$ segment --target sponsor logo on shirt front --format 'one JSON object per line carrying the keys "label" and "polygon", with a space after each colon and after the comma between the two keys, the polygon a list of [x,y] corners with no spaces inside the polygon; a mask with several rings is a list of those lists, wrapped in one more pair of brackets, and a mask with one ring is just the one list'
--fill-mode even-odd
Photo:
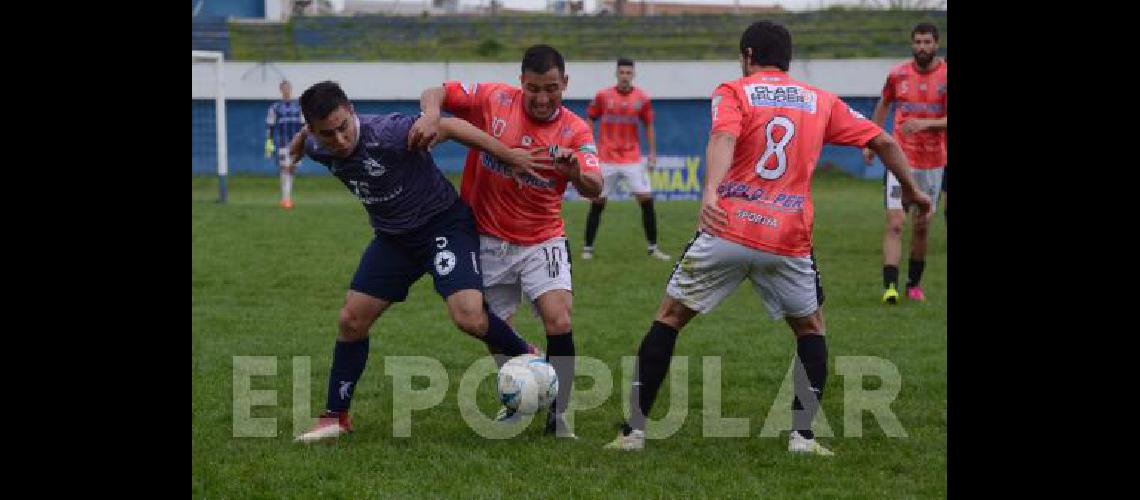
{"label": "sponsor logo on shirt front", "polygon": [[729,181],[719,185],[717,189],[717,195],[724,199],[738,198],[746,201],[761,208],[787,213],[797,213],[803,211],[807,199],[805,195],[778,193],[759,187],[735,181]]}
{"label": "sponsor logo on shirt front", "polygon": [[898,105],[904,113],[936,113],[934,114],[942,113],[943,107],[941,103],[926,103],[904,102],[899,102]]}
{"label": "sponsor logo on shirt front", "polygon": [[[481,166],[503,177],[510,178],[514,178],[509,168],[497,159],[485,152],[480,152],[479,158]],[[556,186],[554,180],[536,177],[528,173],[522,173],[519,177],[522,183],[535,188],[552,189]]]}

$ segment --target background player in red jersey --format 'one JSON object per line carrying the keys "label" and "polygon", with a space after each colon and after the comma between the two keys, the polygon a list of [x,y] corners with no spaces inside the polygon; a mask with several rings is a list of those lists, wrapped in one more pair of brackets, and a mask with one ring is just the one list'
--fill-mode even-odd
{"label": "background player in red jersey", "polygon": [[[631,59],[623,58],[617,61],[617,85],[600,90],[588,106],[587,115],[592,131],[595,119],[600,121],[598,145],[604,185],[601,195],[591,201],[582,258],[587,260],[593,258],[593,247],[602,212],[610,195],[615,190],[620,179],[624,177],[632,193],[641,206],[643,227],[648,244],[647,255],[662,260],[670,260],[669,256],[657,248],[656,214],[654,209],[652,189],[648,173],[656,167],[656,143],[653,121],[654,116],[651,102],[647,94],[641,89],[632,85],[635,74],[634,63]],[[637,122],[644,124],[648,148],[647,162],[642,164]]]}
{"label": "background player in red jersey", "polygon": [[[509,147],[533,148],[537,158],[554,159],[552,168],[518,175],[493,157],[475,149],[469,151],[464,170],[460,196],[472,206],[480,236],[480,260],[486,299],[494,313],[511,321],[522,296],[532,303],[542,320],[547,337],[547,354],[559,380],[559,393],[547,420],[547,431],[562,437],[575,437],[564,417],[573,385],[575,354],[571,325],[572,297],[570,255],[561,212],[563,195],[569,182],[585,197],[595,197],[601,192],[602,182],[593,135],[585,121],[560,104],[568,82],[563,56],[548,45],[536,45],[525,51],[519,88],[499,83],[464,84],[455,80],[424,91],[420,99],[424,116],[409,133],[409,143],[413,148],[434,141],[442,109],[483,129]],[[496,419],[503,421],[517,420],[515,413],[504,406]]]}
{"label": "background player in red jersey", "polygon": [[656,317],[639,348],[630,397],[630,419],[607,449],[638,450],[644,447],[646,418],[667,372],[679,331],[699,313],[709,313],[747,277],[773,318],[784,318],[796,336],[797,348],[794,383],[793,421],[788,448],[789,452],[828,455],[834,454],[815,441],[811,425],[823,394],[827,371],[827,353],[822,310],[823,294],[812,248],[813,207],[810,182],[824,143],[872,148],[898,177],[908,202],[916,203],[922,216],[929,217],[931,199],[915,187],[904,154],[892,138],[833,94],[793,79],[787,74],[792,54],[791,36],[784,27],[764,20],[752,24],[740,38],[742,78],[719,85],[712,95],[712,128],[707,150],[708,175],[703,191],[699,230],[675,265]]}
{"label": "background player in red jersey", "polygon": [[[933,24],[920,23],[911,31],[913,59],[892,69],[883,88],[882,96],[875,108],[872,119],[878,126],[884,126],[888,109],[892,102],[896,104],[894,136],[905,153],[919,188],[931,197],[936,208],[947,161],[946,139],[947,63],[936,55],[938,44],[938,30]],[[883,303],[894,304],[898,302],[898,266],[901,255],[902,233],[908,207],[903,202],[898,181],[892,174],[885,173],[886,227],[883,240],[883,280],[885,290],[882,299]],[[920,282],[924,270],[929,226],[928,220],[916,216],[913,225],[907,285],[907,298],[925,302],[925,295]],[[864,160],[869,166],[875,153],[871,149],[864,149]]]}

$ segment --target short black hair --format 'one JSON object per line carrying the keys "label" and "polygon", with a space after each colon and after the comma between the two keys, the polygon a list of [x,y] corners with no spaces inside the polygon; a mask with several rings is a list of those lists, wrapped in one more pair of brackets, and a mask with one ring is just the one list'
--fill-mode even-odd
{"label": "short black hair", "polygon": [[556,66],[562,75],[565,75],[565,63],[562,55],[555,49],[549,45],[542,44],[532,46],[525,51],[521,66],[522,72],[531,71],[540,74],[544,74]]}
{"label": "short black hair", "polygon": [[740,40],[740,51],[743,56],[747,47],[752,49],[752,63],[763,66],[775,66],[784,71],[788,71],[792,55],[792,46],[791,35],[784,26],[767,20],[753,22],[745,31]]}
{"label": "short black hair", "polygon": [[350,105],[347,96],[338,84],[332,81],[323,81],[313,85],[304,91],[299,99],[300,106],[306,122],[311,123],[325,118],[342,105]]}
{"label": "short black hair", "polygon": [[617,60],[617,65],[618,67],[623,66],[634,66],[634,62],[631,58],[622,57]]}
{"label": "short black hair", "polygon": [[939,35],[937,27],[933,24],[929,23],[918,23],[913,29],[911,35],[912,41],[916,34],[923,33],[927,33],[932,34],[935,41],[939,41]]}

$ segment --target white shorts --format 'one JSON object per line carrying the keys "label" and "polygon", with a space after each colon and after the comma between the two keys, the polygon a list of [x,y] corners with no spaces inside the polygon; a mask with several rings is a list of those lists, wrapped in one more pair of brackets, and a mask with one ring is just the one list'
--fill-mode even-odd
{"label": "white shorts", "polygon": [[[944,166],[931,169],[911,169],[911,174],[917,185],[918,189],[930,196],[932,203],[932,212],[936,211],[942,186],[942,180],[944,172]],[[903,210],[902,199],[902,190],[901,185],[897,179],[891,172],[887,170],[885,186],[885,200],[887,209]]]}
{"label": "white shorts", "polygon": [[625,164],[607,163],[600,163],[604,182],[602,192],[598,197],[607,198],[616,190],[619,180],[624,178],[628,184],[629,192],[635,194],[652,194],[652,189],[646,164],[642,162]]}
{"label": "white shorts", "polygon": [[515,313],[522,295],[532,303],[541,295],[552,290],[572,290],[571,279],[570,251],[565,237],[556,237],[534,245],[514,245],[492,236],[480,235],[480,261],[484,287],[484,296],[492,311],[505,320]]}
{"label": "white shorts", "polygon": [[751,281],[773,319],[806,317],[814,313],[823,304],[823,293],[819,275],[812,257],[787,257],[752,248],[699,231],[686,248],[674,269],[666,289],[666,294],[699,313],[708,313],[736,289],[746,277]]}

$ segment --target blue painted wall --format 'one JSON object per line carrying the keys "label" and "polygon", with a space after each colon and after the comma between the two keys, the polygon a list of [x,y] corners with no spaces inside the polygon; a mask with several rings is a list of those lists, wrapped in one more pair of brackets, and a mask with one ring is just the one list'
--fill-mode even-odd
{"label": "blue painted wall", "polygon": [[202,2],[202,6],[198,13],[198,17],[220,17],[261,18],[265,18],[265,4],[264,0],[192,0],[192,9],[197,7]]}

